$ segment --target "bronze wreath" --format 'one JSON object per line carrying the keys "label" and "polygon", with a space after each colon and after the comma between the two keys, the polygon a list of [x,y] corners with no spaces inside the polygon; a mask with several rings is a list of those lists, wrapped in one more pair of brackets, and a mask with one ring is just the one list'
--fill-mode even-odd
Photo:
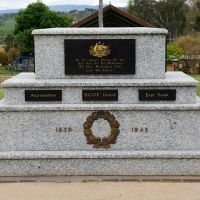
{"label": "bronze wreath", "polygon": [[[83,125],[84,131],[84,135],[85,135],[87,140],[87,144],[93,144],[93,147],[96,148],[110,148],[110,144],[115,144],[118,136],[120,132],[119,128],[120,126],[119,122],[115,119],[114,115],[110,114],[110,112],[104,111],[98,111],[93,113],[87,117],[86,121]],[[111,130],[111,132],[109,136],[101,138],[94,135],[91,129],[93,125],[94,122],[99,119],[103,119],[106,120],[110,124]]]}

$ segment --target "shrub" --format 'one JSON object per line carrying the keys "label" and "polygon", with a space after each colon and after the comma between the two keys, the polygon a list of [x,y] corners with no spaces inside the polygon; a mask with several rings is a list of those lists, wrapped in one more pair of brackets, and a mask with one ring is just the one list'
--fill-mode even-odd
{"label": "shrub", "polygon": [[183,55],[183,51],[182,49],[177,47],[173,44],[168,44],[167,47],[167,62],[169,63],[173,63],[171,62],[179,60],[182,55]]}
{"label": "shrub", "polygon": [[0,52],[0,64],[4,66],[4,65],[8,65],[8,56],[6,52]]}
{"label": "shrub", "polygon": [[20,56],[20,50],[16,48],[12,47],[14,48],[10,48],[8,52],[8,61],[11,65],[15,59]]}
{"label": "shrub", "polygon": [[194,66],[198,61],[198,57],[200,54],[200,34],[195,34],[197,35],[189,35],[178,38],[175,42],[175,46],[182,49],[185,56],[189,58],[184,60],[184,61],[187,66]]}

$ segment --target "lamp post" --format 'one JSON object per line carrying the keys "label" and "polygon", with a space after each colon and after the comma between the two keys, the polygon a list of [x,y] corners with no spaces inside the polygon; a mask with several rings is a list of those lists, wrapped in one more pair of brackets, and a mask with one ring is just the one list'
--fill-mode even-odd
{"label": "lamp post", "polygon": [[103,27],[103,0],[99,0],[99,16],[98,14],[99,27]]}

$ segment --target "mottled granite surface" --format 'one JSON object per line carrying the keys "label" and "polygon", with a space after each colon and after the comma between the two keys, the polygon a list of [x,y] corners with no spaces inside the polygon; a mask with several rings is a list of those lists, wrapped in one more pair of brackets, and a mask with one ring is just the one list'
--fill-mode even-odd
{"label": "mottled granite surface", "polygon": [[15,76],[12,78],[5,81],[0,85],[5,88],[9,88],[9,87],[13,88],[22,87],[26,88],[35,87],[85,87],[83,86],[90,87],[125,87],[142,86],[146,87],[150,86],[163,87],[171,86],[171,87],[175,86],[180,87],[182,86],[195,87],[198,85],[198,81],[197,81],[188,75],[187,75],[182,72],[169,72],[165,73],[165,78],[161,79],[83,79],[40,79],[36,79],[36,75],[33,73],[20,73],[19,75]]}
{"label": "mottled granite surface", "polygon": [[157,34],[161,35],[162,34],[167,35],[168,33],[169,32],[165,29],[155,28],[137,27],[131,28],[132,27],[127,28],[123,28],[122,27],[118,28],[57,28],[41,29],[37,29],[32,32],[33,35],[93,35],[91,34],[97,35],[101,34],[108,35],[106,34],[117,35],[121,35],[119,34],[125,35],[134,34],[138,35],[153,34]]}
{"label": "mottled granite surface", "polygon": [[[23,110],[18,107],[18,111],[11,107],[4,112],[0,112],[0,151],[79,151],[83,150],[87,151],[105,151],[105,149],[94,149],[93,146],[88,144],[84,133],[83,125],[86,121],[87,117],[91,115],[95,110],[73,110],[49,110],[44,106],[39,107],[44,110],[37,109],[38,107],[32,105],[32,109]],[[200,131],[200,110],[177,110],[149,110],[134,110],[124,109],[119,111],[117,106],[113,109],[108,106],[107,109],[111,114],[113,114],[120,125],[120,132],[116,144],[112,144],[110,150],[119,151],[128,150],[132,151],[139,150],[189,150],[187,151],[195,150],[200,151],[200,139],[199,135]],[[99,118],[92,126],[92,130],[95,136],[102,138],[109,135],[111,131],[109,123],[105,120]],[[71,131],[67,132],[63,131],[60,132],[56,130],[60,128],[70,128]],[[100,111],[104,110],[104,106],[99,107]],[[95,107],[91,105],[90,109]]]}
{"label": "mottled granite surface", "polygon": [[125,159],[149,159],[147,158],[156,159],[163,159],[161,158],[170,159],[188,159],[186,158],[195,159],[200,159],[200,151],[181,151],[175,150],[177,151],[169,150],[152,150],[144,151],[146,150],[137,151],[139,150],[133,151],[112,151],[107,150],[103,151],[21,151],[8,151],[0,152],[0,160],[7,159],[61,159],[111,159],[115,158],[116,159],[124,158]]}
{"label": "mottled granite surface", "polygon": [[[196,103],[196,91],[195,87],[152,87],[148,88],[144,87],[79,87],[81,88],[75,87],[69,87],[65,88],[61,87],[53,87],[37,88],[32,87],[30,88],[6,88],[5,93],[4,91],[5,104],[10,105],[34,104],[109,104],[164,104],[192,104]],[[139,89],[152,89],[159,90],[157,89],[168,90],[176,90],[176,100],[168,101],[139,101]],[[25,90],[37,90],[35,91],[42,90],[62,90],[62,101],[49,101],[47,102],[25,101]],[[96,90],[118,90],[118,101],[82,101],[82,90]]]}
{"label": "mottled granite surface", "polygon": [[[101,29],[97,28],[92,29],[86,28],[65,28],[63,29],[47,29],[37,30],[33,31],[34,36],[35,40],[35,71],[37,79],[61,79],[59,78],[66,79],[83,78],[87,79],[94,78],[144,78],[155,78],[159,79],[164,78],[165,73],[166,49],[166,38],[167,30],[163,29],[151,28],[105,28]],[[76,39],[74,40],[85,39],[87,40],[92,39],[136,39],[136,73],[133,75],[82,75],[79,76],[75,75],[65,75],[65,66],[64,43],[64,39]],[[77,51],[79,48],[77,46]]]}
{"label": "mottled granite surface", "polygon": [[[109,157],[107,152],[100,154],[101,153],[86,152],[77,152],[72,154],[71,152],[5,152],[4,155],[0,155],[0,176],[37,176],[70,175],[200,175],[200,165],[199,152],[188,153],[176,151],[166,152],[157,151],[158,153],[150,151],[147,152],[123,152],[123,157],[116,155],[119,153],[113,152],[109,152]],[[165,156],[167,152],[169,156]],[[161,154],[158,156],[155,154]]]}
{"label": "mottled granite surface", "polygon": [[0,112],[14,111],[18,112],[25,111],[29,112],[32,111],[93,111],[97,110],[124,111],[172,111],[199,111],[200,109],[200,100],[198,96],[196,99],[196,103],[192,104],[38,104],[36,105],[32,104],[28,105],[6,105],[4,99],[0,101]]}
{"label": "mottled granite surface", "polygon": [[[195,89],[198,82],[193,79],[189,76],[181,72],[168,72],[165,79],[160,80],[156,79],[128,79],[130,80],[122,79],[85,79],[87,80],[79,79],[76,80],[72,79],[59,79],[61,80],[54,79],[50,79],[40,80],[36,79],[34,73],[22,73],[4,82],[2,85],[5,89],[5,104],[9,105],[32,104],[100,104],[98,103],[107,104],[172,104],[192,104],[196,103],[196,91]],[[63,97],[61,102],[25,102],[25,90],[62,90]],[[171,89],[176,90],[176,101],[139,101],[139,89]],[[92,90],[97,89],[103,89],[101,90],[111,89],[118,90],[118,101],[108,102],[104,101],[100,102],[96,101],[87,102],[82,101],[82,90],[86,89]]]}
{"label": "mottled granite surface", "polygon": [[[0,176],[33,176],[74,175],[200,175],[200,99],[195,97],[195,88],[198,82],[183,73],[164,73],[164,44],[167,31],[163,29],[149,28],[125,28],[93,29],[59,28],[33,31],[36,43],[36,75],[23,73],[6,81],[2,84],[5,89],[5,99],[0,101]],[[132,76],[105,77],[100,76],[83,78],[85,77],[64,76],[63,51],[63,41],[67,38],[106,38],[136,38],[138,47],[136,75]],[[115,143],[108,149],[103,148],[97,149],[87,142],[84,132],[83,125],[90,115],[96,111],[109,111],[120,124],[119,128],[120,132]],[[65,102],[56,104],[23,105],[24,89],[62,89],[65,94]],[[80,97],[75,95],[79,94],[82,88],[114,88],[119,89],[121,94],[120,101],[115,104],[99,103],[82,104]],[[177,89],[177,102],[171,103],[154,102],[139,104],[134,98],[137,88],[158,88]],[[111,133],[111,127],[107,120],[99,119],[93,123],[91,130],[95,136],[103,138]],[[71,131],[57,131],[61,128]],[[9,102],[15,105],[5,105]],[[152,54],[147,53],[152,50]],[[40,80],[36,78],[46,78]],[[129,96],[133,92],[133,97]]]}

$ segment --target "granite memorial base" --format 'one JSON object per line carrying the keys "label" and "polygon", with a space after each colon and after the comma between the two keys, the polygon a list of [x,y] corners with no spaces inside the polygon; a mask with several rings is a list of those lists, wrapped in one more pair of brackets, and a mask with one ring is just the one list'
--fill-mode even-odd
{"label": "granite memorial base", "polygon": [[[114,105],[99,106],[94,104],[90,105],[56,105],[40,106],[36,105],[16,106],[3,106],[1,101],[0,108],[1,125],[0,136],[0,172],[1,176],[24,176],[47,175],[200,175],[200,165],[199,136],[200,125],[198,122],[200,119],[200,99],[196,105],[179,105],[175,107],[172,105]],[[120,124],[119,128],[120,132],[115,143],[108,146],[101,144],[97,147],[93,144],[87,144],[89,143],[84,133],[84,126],[89,116],[100,111],[100,116],[102,113],[102,109],[115,117],[115,119]],[[100,138],[109,137],[112,128],[107,121],[101,118],[93,123],[91,130],[93,135]]]}
{"label": "granite memorial base", "polygon": [[35,73],[22,73],[6,81],[2,85],[5,90],[5,97],[0,103],[0,176],[34,176],[75,175],[200,175],[200,99],[196,96],[195,89],[198,82],[182,72],[165,72],[166,44],[166,38],[167,30],[152,28],[111,28],[87,29],[68,28],[64,29],[53,29],[37,30],[33,32],[35,39]]}

